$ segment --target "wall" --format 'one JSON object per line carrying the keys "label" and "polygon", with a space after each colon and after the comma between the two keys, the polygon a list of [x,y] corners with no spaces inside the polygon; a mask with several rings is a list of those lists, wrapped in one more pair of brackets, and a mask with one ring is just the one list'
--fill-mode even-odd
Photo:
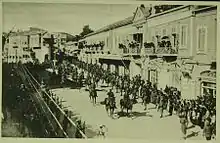
{"label": "wall", "polygon": [[36,47],[40,47],[41,45],[39,43],[39,35],[35,34],[37,35],[30,35],[30,46],[31,48]]}
{"label": "wall", "polygon": [[115,54],[122,53],[122,50],[118,48],[119,43],[123,43],[121,44],[127,45],[126,39],[127,40],[131,41],[133,39],[132,34],[136,30],[135,27],[134,27],[130,24],[128,25],[114,29],[113,31],[114,35],[113,46],[112,53]]}
{"label": "wall", "polygon": [[[177,34],[177,38],[179,43],[179,56],[182,57],[188,57],[190,56],[191,48],[190,42],[191,37],[190,32],[190,15],[189,11],[185,11],[187,12],[180,14],[181,13],[176,13],[183,19],[176,19],[177,16],[178,18],[178,15],[176,15],[175,14],[175,19],[173,19],[175,13],[172,14],[174,15],[164,15],[159,17],[161,21],[156,17],[156,18],[149,19],[145,25],[145,30],[148,32],[144,32],[144,42],[154,42],[156,47],[157,44],[157,40],[156,35],[160,35],[161,39],[163,36],[169,36],[172,46],[173,48],[174,43],[174,39],[172,35],[174,28],[176,32],[173,33],[176,33]],[[180,41],[181,43],[181,35],[180,37],[181,31],[181,27],[182,25],[186,25],[187,27],[187,35],[186,44],[185,46],[181,46]],[[163,30],[166,30],[166,34],[165,35],[163,34]],[[165,21],[162,21],[163,20]]]}
{"label": "wall", "polygon": [[[194,19],[194,26],[193,30],[195,38],[195,42],[193,44],[193,52],[194,60],[198,61],[202,63],[209,63],[216,60],[216,52],[217,44],[216,46],[217,40],[217,21],[215,20],[216,18],[216,10],[212,11],[211,11],[203,13],[197,14],[195,18]],[[207,39],[206,50],[204,53],[200,53],[197,51],[198,45],[198,36],[197,29],[201,26],[203,26],[207,28]]]}

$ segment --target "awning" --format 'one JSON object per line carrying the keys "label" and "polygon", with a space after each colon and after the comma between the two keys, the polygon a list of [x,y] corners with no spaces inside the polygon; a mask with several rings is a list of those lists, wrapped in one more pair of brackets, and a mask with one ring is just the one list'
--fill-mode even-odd
{"label": "awning", "polygon": [[101,63],[111,64],[121,66],[129,66],[130,62],[130,60],[120,59],[104,59],[100,58],[99,61]]}

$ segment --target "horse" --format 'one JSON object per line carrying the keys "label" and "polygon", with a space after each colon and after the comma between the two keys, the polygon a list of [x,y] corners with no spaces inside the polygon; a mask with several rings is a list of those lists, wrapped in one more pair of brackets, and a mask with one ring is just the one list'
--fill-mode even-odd
{"label": "horse", "polygon": [[92,100],[93,105],[96,104],[96,99],[98,96],[97,97],[97,93],[96,89],[91,89],[93,90],[90,90],[89,94],[90,102]]}
{"label": "horse", "polygon": [[[105,107],[107,114],[111,116],[111,118],[114,113],[115,108],[116,110],[115,101],[116,100],[109,98],[105,98],[104,105],[105,103]],[[110,109],[110,114],[109,112]]]}
{"label": "horse", "polygon": [[129,110],[130,110],[132,114],[133,105],[134,103],[133,99],[128,99],[130,98],[125,99],[127,98],[122,98],[120,101],[121,112],[123,113],[123,111],[125,108],[127,112],[126,113],[128,116],[129,114]]}
{"label": "horse", "polygon": [[147,108],[147,104],[151,103],[150,102],[150,95],[144,95],[143,98],[143,103],[145,108],[143,109],[146,110]]}

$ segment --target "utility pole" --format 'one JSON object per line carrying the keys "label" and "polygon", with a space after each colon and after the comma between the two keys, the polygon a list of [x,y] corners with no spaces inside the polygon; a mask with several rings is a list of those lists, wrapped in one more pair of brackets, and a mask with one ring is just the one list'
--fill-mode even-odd
{"label": "utility pole", "polygon": [[[15,26],[13,26],[11,30],[10,30],[8,34],[2,37],[2,53],[4,51],[5,43],[5,41],[6,43],[8,39],[13,30],[14,30]],[[8,62],[8,53],[9,49],[7,49],[7,64]],[[8,46],[8,48],[9,48],[9,47]]]}

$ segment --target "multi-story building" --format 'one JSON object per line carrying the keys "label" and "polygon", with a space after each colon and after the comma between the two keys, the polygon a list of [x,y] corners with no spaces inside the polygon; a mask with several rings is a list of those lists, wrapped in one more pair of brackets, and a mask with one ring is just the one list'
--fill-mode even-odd
{"label": "multi-story building", "polygon": [[66,54],[70,55],[71,56],[75,53],[76,53],[77,50],[78,52],[78,42],[74,41],[76,42],[70,41],[64,44],[66,45],[64,46]]}
{"label": "multi-story building", "polygon": [[[186,98],[203,94],[207,92],[214,95],[217,93],[213,84],[213,81],[215,85],[215,70],[216,54],[216,27],[216,7],[183,6],[181,6],[158,14],[152,15],[148,18],[145,24],[147,28],[145,42],[146,43],[145,54],[146,55],[145,62],[143,68],[145,76],[152,82],[157,84],[159,88],[165,88],[166,85],[175,87],[179,88],[182,92],[182,96]],[[205,77],[206,81],[205,83],[203,75],[209,73],[209,75],[214,77]],[[209,85],[213,87],[206,86],[206,90],[204,85]],[[150,42],[152,44],[150,47]]]}
{"label": "multi-story building", "polygon": [[63,50],[65,47],[66,42],[68,42],[68,38],[72,36],[72,35],[69,34],[64,32],[54,32],[52,33],[54,37],[55,42],[54,40],[55,44],[54,46],[58,48]]}
{"label": "multi-story building", "polygon": [[137,8],[133,16],[109,25],[89,34],[79,42],[84,43],[84,47],[78,59],[88,63],[97,63],[102,64],[103,68],[118,72],[120,74],[129,74],[131,78],[139,73],[143,79],[148,80],[155,84],[160,88],[165,88],[166,85],[175,87],[182,91],[182,98],[192,98],[201,95],[211,94],[215,96],[216,92],[216,40],[217,36],[216,32],[217,28],[216,13],[216,6],[171,6],[164,11],[158,11],[157,7],[146,7],[142,5]]}
{"label": "multi-story building", "polygon": [[48,37],[48,32],[44,30],[36,28],[30,28],[30,30],[26,31],[17,32],[11,33],[6,44],[7,49],[7,62],[11,63],[12,62],[19,62],[17,61],[25,62],[32,61],[34,57],[35,58],[38,59],[40,63],[44,62],[46,54],[47,56],[49,52],[49,45],[44,41],[49,38],[51,37]]}

